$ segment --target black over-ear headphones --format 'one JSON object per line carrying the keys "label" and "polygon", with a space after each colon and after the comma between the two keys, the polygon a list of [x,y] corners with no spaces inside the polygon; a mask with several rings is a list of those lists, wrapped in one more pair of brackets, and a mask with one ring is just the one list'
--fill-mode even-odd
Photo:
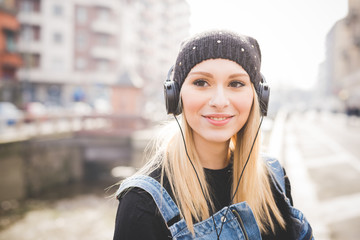
{"label": "black over-ear headphones", "polygon": [[173,80],[171,77],[172,74],[174,69],[174,66],[172,66],[169,71],[165,82],[164,83],[164,94],[165,98],[166,108],[168,114],[172,114],[179,115],[182,111],[180,95],[180,88],[178,82]]}
{"label": "black over-ear headphones", "polygon": [[[166,81],[164,83],[164,93],[167,113],[170,114],[179,115],[182,111],[181,101],[180,96],[180,90],[179,83],[171,78],[171,76],[174,70],[174,66],[172,66],[169,71],[167,77]],[[270,92],[270,88],[266,81],[264,76],[261,74],[262,79],[261,80],[257,91],[259,103],[261,111],[261,116],[267,116],[267,114]]]}
{"label": "black over-ear headphones", "polygon": [[261,113],[262,116],[267,116],[269,99],[270,95],[270,88],[266,81],[266,80],[263,74],[259,73],[261,74],[261,80],[259,84],[258,91],[256,91],[258,95],[258,97]]}

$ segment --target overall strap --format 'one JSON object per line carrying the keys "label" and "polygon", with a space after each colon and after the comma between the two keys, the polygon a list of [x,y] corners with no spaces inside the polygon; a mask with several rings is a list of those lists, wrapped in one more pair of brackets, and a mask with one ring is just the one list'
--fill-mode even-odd
{"label": "overall strap", "polygon": [[286,196],[285,179],[284,171],[279,161],[275,159],[271,158],[267,158],[266,163],[270,173],[273,182],[278,191],[282,193],[286,201],[290,208],[290,216],[292,220],[292,226],[293,224],[292,230],[294,235],[296,239],[308,240],[314,240],[312,229],[302,212],[297,209],[293,207],[289,200]]}
{"label": "overall strap", "polygon": [[121,194],[127,189],[135,187],[141,188],[150,194],[154,200],[160,212],[166,223],[170,220],[179,215],[180,215],[179,209],[170,196],[166,190],[162,187],[160,183],[151,177],[144,175],[139,175],[128,178],[122,182],[119,188],[116,193],[116,196],[118,199],[121,198]]}
{"label": "overall strap", "polygon": [[280,163],[277,159],[267,157],[265,160],[270,173],[271,177],[275,184],[275,187],[281,192],[285,194],[286,190],[285,184],[285,180],[284,171]]}

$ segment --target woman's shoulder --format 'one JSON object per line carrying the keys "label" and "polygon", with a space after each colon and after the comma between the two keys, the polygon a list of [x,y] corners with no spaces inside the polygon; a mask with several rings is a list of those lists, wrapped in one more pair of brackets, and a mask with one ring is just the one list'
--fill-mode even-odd
{"label": "woman's shoulder", "polygon": [[151,189],[154,185],[158,189],[161,182],[161,168],[159,167],[152,170],[143,172],[140,171],[129,177],[121,181],[118,189],[115,195],[118,199],[122,198],[125,194],[126,193],[131,192],[131,196],[138,194],[139,196],[146,195],[147,189]]}
{"label": "woman's shoulder", "polygon": [[293,204],[291,192],[291,186],[289,178],[286,173],[285,169],[281,163],[277,158],[267,155],[263,154],[262,157],[266,165],[269,172],[269,176],[271,187],[273,194],[276,192],[281,193],[286,195],[286,196],[289,200],[291,205]]}
{"label": "woman's shoulder", "polygon": [[150,173],[149,176],[156,180],[158,182],[162,184],[162,186],[167,192],[173,200],[175,199],[172,190],[171,186],[165,171],[162,171],[162,168],[160,167],[158,168],[157,168]]}
{"label": "woman's shoulder", "polygon": [[157,195],[159,190],[160,189],[164,188],[169,195],[173,198],[173,196],[169,182],[166,174],[162,174],[162,170],[160,166],[149,173],[145,175],[135,175],[124,180],[121,184],[116,194],[117,198],[122,201],[126,203],[127,202],[131,203],[136,201],[137,202],[143,202],[150,203],[148,202],[154,203],[153,195]]}
{"label": "woman's shoulder", "polygon": [[156,205],[152,198],[152,197],[148,192],[143,189],[136,187],[127,190],[118,198],[119,202],[119,203],[122,207],[123,210],[127,212],[127,211],[131,212],[137,209],[148,211],[153,213],[156,208]]}
{"label": "woman's shoulder", "polygon": [[153,240],[157,239],[169,239],[171,235],[154,201],[149,193],[140,188],[135,187],[127,190],[119,199],[119,203],[116,217],[114,239],[149,239]]}
{"label": "woman's shoulder", "polygon": [[264,162],[265,166],[266,166],[269,173],[272,178],[272,181],[276,182],[278,185],[280,191],[284,192],[285,190],[285,183],[284,179],[285,173],[284,169],[282,165],[278,159],[274,157],[267,155],[262,154],[261,157]]}

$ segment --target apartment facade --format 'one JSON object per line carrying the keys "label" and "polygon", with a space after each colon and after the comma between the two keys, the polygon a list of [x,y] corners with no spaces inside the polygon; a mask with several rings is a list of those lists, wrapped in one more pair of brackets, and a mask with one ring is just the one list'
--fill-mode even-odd
{"label": "apartment facade", "polygon": [[[99,91],[92,89],[111,83],[117,73],[107,74],[107,65],[106,55],[104,61],[104,50],[99,42],[98,37],[102,32],[101,13],[108,4],[99,4],[95,1],[29,0],[18,0],[18,18],[21,24],[21,32],[18,43],[25,64],[18,74],[24,85],[24,102],[37,101],[57,105],[67,106],[76,101],[85,101],[90,102],[95,97],[90,94]],[[113,47],[112,52],[115,52]]]}
{"label": "apartment facade", "polygon": [[326,41],[326,61],[321,65],[319,86],[322,90],[323,96],[328,99],[336,100],[338,101],[337,106],[342,105],[340,110],[347,111],[354,109],[360,110],[360,0],[348,0],[348,13],[346,17],[336,22],[328,34]]}
{"label": "apartment facade", "polygon": [[142,81],[134,81],[134,85],[143,85],[142,94],[143,98],[140,106],[142,113],[145,117],[157,118],[157,116],[166,116],[165,112],[163,90],[163,83],[171,66],[173,65],[181,42],[189,34],[190,26],[189,20],[190,16],[190,8],[188,4],[185,0],[144,0],[142,1],[130,0],[123,1],[124,11],[122,11],[122,25],[121,25],[123,36],[120,47],[123,58],[121,60],[121,66],[130,71],[134,78]]}
{"label": "apartment facade", "polygon": [[[127,0],[109,0],[105,1],[89,0],[73,0],[69,1],[53,0],[17,0],[18,18],[21,25],[21,29],[18,44],[24,60],[24,67],[19,71],[18,75],[23,84],[25,102],[37,101],[56,105],[69,106],[75,101],[82,101],[94,105],[98,99],[108,101],[112,106],[115,112],[130,114],[141,114],[145,107],[146,103],[159,102],[162,84],[165,78],[167,70],[176,54],[177,46],[181,39],[187,35],[189,30],[189,7],[185,0],[156,1],[152,0],[137,1]],[[121,94],[121,89],[128,92],[129,87],[134,89],[136,104],[132,112],[128,112],[129,107],[124,103],[118,105],[119,98],[113,96]],[[131,84],[123,82],[124,74],[132,75]]]}
{"label": "apartment facade", "polygon": [[17,51],[16,42],[18,35],[20,27],[19,23],[16,18],[16,11],[15,2],[11,0],[0,1],[0,101],[14,102],[14,103],[18,104],[21,98],[20,93],[20,85],[16,76],[17,69],[20,68],[22,63],[21,58]]}

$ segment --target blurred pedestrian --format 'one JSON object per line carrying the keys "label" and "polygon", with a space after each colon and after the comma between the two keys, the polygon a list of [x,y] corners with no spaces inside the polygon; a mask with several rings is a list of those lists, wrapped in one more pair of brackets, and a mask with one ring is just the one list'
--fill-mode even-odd
{"label": "blurred pedestrian", "polygon": [[[259,45],[254,38],[237,34],[229,31],[209,31],[193,36],[183,42],[174,66],[169,72],[164,88],[167,112],[173,115],[178,126],[170,125],[165,135],[154,148],[155,152],[150,160],[138,173],[122,182],[116,196],[119,200],[114,239],[241,239],[313,239],[312,230],[302,213],[293,207],[289,181],[284,170],[277,160],[260,154],[261,139],[259,130],[264,116],[266,116],[270,90],[260,71],[261,55]],[[181,113],[181,122],[176,118]]]}

